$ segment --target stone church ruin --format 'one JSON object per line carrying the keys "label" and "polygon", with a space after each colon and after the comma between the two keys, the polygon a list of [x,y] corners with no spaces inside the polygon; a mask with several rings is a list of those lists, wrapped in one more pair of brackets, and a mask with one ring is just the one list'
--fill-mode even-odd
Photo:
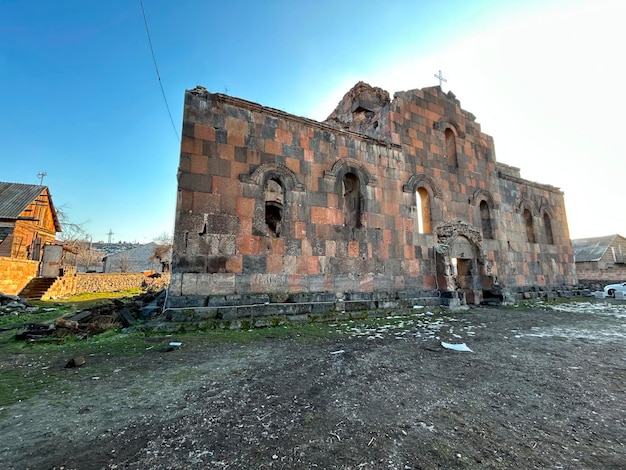
{"label": "stone church ruin", "polygon": [[462,109],[455,95],[436,86],[395,93],[393,100],[386,91],[358,82],[323,123],[222,94],[213,94],[201,86],[185,93],[172,273],[168,302],[169,308],[193,307],[215,318],[238,317],[237,308],[244,308],[248,314],[309,314],[320,311],[353,309],[421,303],[452,305],[477,304],[492,298],[508,300],[530,290],[557,290],[576,283],[573,253],[569,237],[563,193],[556,187],[524,180],[517,169],[496,161],[493,138],[483,132],[474,115]]}

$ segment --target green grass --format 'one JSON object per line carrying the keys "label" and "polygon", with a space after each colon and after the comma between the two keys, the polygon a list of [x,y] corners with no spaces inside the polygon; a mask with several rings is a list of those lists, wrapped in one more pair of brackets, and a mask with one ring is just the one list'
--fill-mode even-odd
{"label": "green grass", "polygon": [[[99,292],[78,294],[61,299],[54,300],[53,302],[62,304],[71,303],[69,304],[88,302],[96,302],[104,300],[109,300],[119,298],[131,297],[139,295],[145,292],[141,289],[131,289],[131,290],[112,292]],[[46,301],[42,301],[44,304]]]}
{"label": "green grass", "polygon": [[[345,334],[338,326],[357,325],[361,327],[374,327],[402,321],[410,317],[413,311],[391,311],[385,316],[364,318],[350,322],[345,321],[306,323],[243,330],[237,329],[220,328],[173,333],[145,332],[122,333],[118,328],[84,339],[71,335],[63,336],[56,342],[28,342],[15,340],[16,328],[29,323],[46,323],[82,310],[108,299],[133,296],[135,292],[94,294],[77,296],[59,301],[35,303],[41,307],[41,313],[0,317],[0,326],[14,328],[0,333],[0,408],[42,393],[54,393],[71,386],[75,383],[67,380],[71,373],[63,368],[69,359],[79,355],[86,358],[91,374],[106,374],[119,364],[134,364],[138,369],[138,373],[142,373],[142,364],[149,364],[149,356],[159,349],[165,349],[170,341],[181,341],[184,348],[196,348],[204,345],[239,344],[272,341],[293,341],[303,345],[333,342],[345,338]],[[396,319],[389,316],[406,315]]]}
{"label": "green grass", "polygon": [[0,407],[23,401],[36,395],[56,381],[53,374],[42,373],[40,368],[35,369],[26,367],[15,368],[0,370]]}

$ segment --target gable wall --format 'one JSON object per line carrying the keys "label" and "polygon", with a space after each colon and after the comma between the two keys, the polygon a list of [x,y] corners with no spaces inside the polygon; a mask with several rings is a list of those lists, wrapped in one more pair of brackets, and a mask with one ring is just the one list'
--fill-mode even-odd
{"label": "gable wall", "polygon": [[[383,113],[377,139],[353,133],[241,100],[196,89],[186,92],[180,166],[171,296],[267,292],[361,292],[428,291],[438,287],[434,250],[439,244],[436,225],[458,220],[480,229],[479,201],[487,198],[491,205],[495,239],[481,241],[485,256],[490,262],[495,282],[512,289],[574,283],[573,263],[562,193],[552,187],[526,183],[514,169],[496,164],[493,140],[482,132],[471,114],[461,110],[458,101],[435,88],[399,93]],[[279,237],[269,235],[265,221],[264,185],[268,177],[278,179],[285,189],[283,223]],[[349,170],[361,179],[362,228],[344,227],[342,176]],[[418,234],[415,221],[415,182],[429,182],[434,233]],[[518,206],[525,199],[535,205],[534,219],[538,243],[526,243],[525,223]],[[554,245],[542,243],[540,227],[543,223],[539,208],[547,205],[553,218]],[[458,166],[451,166],[445,154],[445,127],[454,127]]]}

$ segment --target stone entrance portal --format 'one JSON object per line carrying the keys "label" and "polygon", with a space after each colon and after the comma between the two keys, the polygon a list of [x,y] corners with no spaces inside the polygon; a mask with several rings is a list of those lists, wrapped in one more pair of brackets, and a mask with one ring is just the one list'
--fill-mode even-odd
{"label": "stone entrance portal", "polygon": [[460,305],[473,304],[480,304],[483,299],[484,283],[488,284],[487,289],[492,285],[491,276],[483,253],[481,232],[460,221],[443,224],[437,228],[437,232],[439,244],[437,248],[437,274],[444,297],[449,297],[453,304],[457,298]]}

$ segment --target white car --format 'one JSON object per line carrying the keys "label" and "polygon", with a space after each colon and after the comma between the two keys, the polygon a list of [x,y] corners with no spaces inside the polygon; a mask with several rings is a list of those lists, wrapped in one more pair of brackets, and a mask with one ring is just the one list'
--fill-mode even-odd
{"label": "white car", "polygon": [[606,296],[611,297],[615,297],[615,292],[618,291],[626,292],[626,282],[623,283],[606,285],[604,288],[604,292]]}

